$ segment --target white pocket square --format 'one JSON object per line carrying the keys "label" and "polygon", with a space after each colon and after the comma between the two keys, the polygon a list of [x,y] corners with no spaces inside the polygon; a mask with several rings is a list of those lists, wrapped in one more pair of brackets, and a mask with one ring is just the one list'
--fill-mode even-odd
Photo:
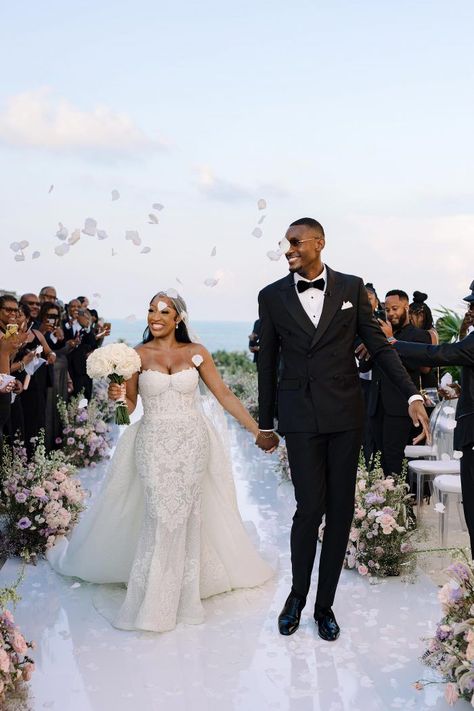
{"label": "white pocket square", "polygon": [[349,301],[344,301],[341,307],[341,310],[350,309],[348,308],[353,308],[353,304]]}

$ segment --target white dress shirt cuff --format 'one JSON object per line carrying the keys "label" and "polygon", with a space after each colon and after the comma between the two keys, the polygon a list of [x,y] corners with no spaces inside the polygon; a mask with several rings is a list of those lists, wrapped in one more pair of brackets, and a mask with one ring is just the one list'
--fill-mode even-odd
{"label": "white dress shirt cuff", "polygon": [[408,403],[409,405],[413,403],[411,402],[418,401],[424,402],[424,401],[423,397],[419,394],[414,394],[416,395],[412,395],[408,400]]}
{"label": "white dress shirt cuff", "polygon": [[265,429],[263,429],[259,428],[259,431],[262,432],[274,432],[274,429],[269,430]]}

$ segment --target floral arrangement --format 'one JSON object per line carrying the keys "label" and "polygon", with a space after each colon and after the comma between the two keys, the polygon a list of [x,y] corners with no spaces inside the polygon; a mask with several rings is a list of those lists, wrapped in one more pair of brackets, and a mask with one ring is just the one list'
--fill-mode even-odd
{"label": "floral arrangement", "polygon": [[345,561],[345,567],[357,570],[360,575],[372,577],[382,577],[396,575],[407,572],[414,566],[415,550],[411,540],[416,527],[416,521],[412,511],[412,497],[408,492],[409,488],[403,475],[399,477],[385,477],[378,461],[373,470],[369,471],[360,461],[357,477],[354,514]]}
{"label": "floral arrangement", "polygon": [[105,422],[109,423],[113,423],[115,418],[115,403],[109,399],[107,382],[104,380],[95,380],[93,384],[92,398],[96,404],[97,410],[100,414]]}
{"label": "floral arrangement", "polygon": [[21,574],[16,584],[10,588],[0,589],[0,708],[6,708],[7,703],[14,695],[18,699],[21,689],[22,683],[30,680],[35,667],[33,661],[27,654],[29,649],[34,649],[34,643],[26,641],[15,622],[12,613],[5,607],[9,602],[18,603],[19,597],[16,591],[22,577]]}
{"label": "floral arrangement", "polygon": [[25,448],[16,442],[12,448],[5,447],[2,465],[2,484],[0,490],[0,511],[6,519],[3,547],[12,555],[19,555],[28,562],[33,561],[48,548],[53,546],[57,537],[65,535],[71,531],[84,507],[83,503],[86,495],[78,479],[71,476],[74,470],[61,450],[55,450],[47,454],[44,445],[44,437],[40,436],[32,458],[28,461]]}
{"label": "floral arrangement", "polygon": [[61,450],[70,464],[78,468],[89,466],[94,466],[108,456],[112,439],[111,434],[112,426],[105,421],[102,408],[93,397],[89,402],[80,394],[67,403],[58,398],[58,410],[63,426],[63,437],[56,439],[56,444],[61,445]]}
{"label": "floral arrangement", "polygon": [[[140,370],[141,366],[140,358],[136,350],[123,343],[116,343],[107,345],[97,349],[90,354],[87,360],[87,374],[94,379],[107,377],[112,383],[122,384]],[[116,424],[130,424],[130,420],[127,406],[124,400],[119,400],[116,402],[115,419]]]}
{"label": "floral arrangement", "polygon": [[[438,596],[442,606],[443,617],[438,624],[434,636],[429,642],[429,646],[422,658],[427,665],[440,673],[446,683],[445,698],[449,705],[454,705],[459,698],[465,699],[474,707],[474,564],[466,558],[464,562],[459,560],[449,566],[448,571],[449,580],[439,591]],[[427,683],[437,683],[417,681],[415,687],[420,689]]]}

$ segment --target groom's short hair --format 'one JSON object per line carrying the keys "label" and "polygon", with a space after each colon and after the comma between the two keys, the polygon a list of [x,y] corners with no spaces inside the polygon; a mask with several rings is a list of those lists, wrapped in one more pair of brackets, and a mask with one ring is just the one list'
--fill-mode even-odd
{"label": "groom's short hair", "polygon": [[385,297],[386,298],[392,296],[398,296],[400,300],[405,300],[409,302],[409,297],[407,293],[405,291],[401,290],[392,290],[388,292],[387,293]]}
{"label": "groom's short hair", "polygon": [[312,218],[308,217],[304,217],[297,220],[291,223],[290,227],[302,225],[306,226],[311,229],[312,229],[318,233],[323,237],[325,237],[324,229],[320,223],[316,220]]}

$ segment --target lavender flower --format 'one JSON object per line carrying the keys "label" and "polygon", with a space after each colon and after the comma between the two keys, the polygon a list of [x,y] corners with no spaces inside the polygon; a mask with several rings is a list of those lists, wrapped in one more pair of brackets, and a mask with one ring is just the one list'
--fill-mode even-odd
{"label": "lavender flower", "polygon": [[27,517],[23,517],[18,521],[17,526],[19,529],[24,530],[30,527],[32,524],[31,520]]}
{"label": "lavender flower", "polygon": [[24,503],[27,499],[27,497],[25,493],[23,492],[18,492],[15,496],[15,500],[19,503]]}

